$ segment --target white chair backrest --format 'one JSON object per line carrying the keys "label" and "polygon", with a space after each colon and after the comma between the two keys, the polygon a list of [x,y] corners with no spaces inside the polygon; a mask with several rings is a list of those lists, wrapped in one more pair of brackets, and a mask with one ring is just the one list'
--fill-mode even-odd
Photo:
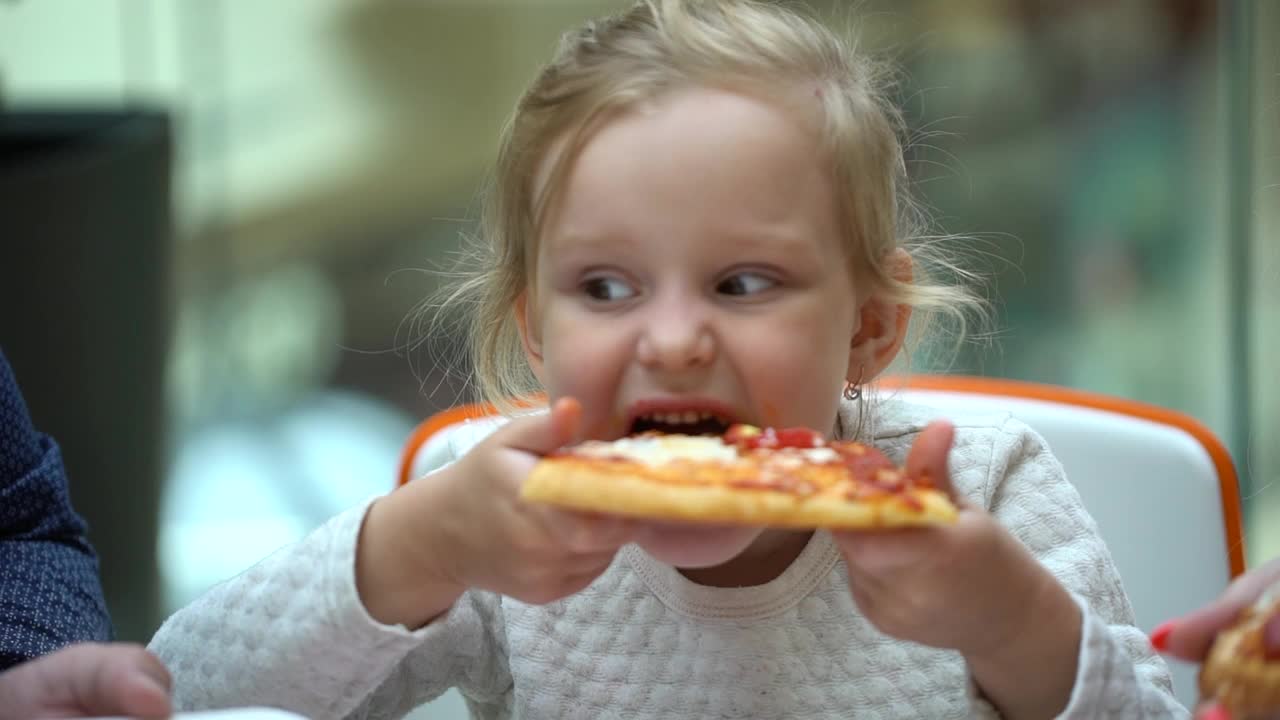
{"label": "white chair backrest", "polygon": [[[1226,451],[1211,454],[1212,436],[1198,438],[1183,426],[1124,412],[1123,407],[1145,407],[1123,401],[1107,402],[1121,409],[1101,409],[1072,401],[1088,395],[1066,391],[1054,399],[999,395],[1001,386],[1017,388],[1022,384],[988,381],[992,393],[910,387],[889,391],[910,402],[963,413],[1007,411],[1040,433],[1063,465],[1069,480],[1076,486],[1108,545],[1132,603],[1139,628],[1149,631],[1161,621],[1181,615],[1215,598],[1243,566],[1238,490],[1232,467],[1220,468]],[[1182,702],[1191,705],[1196,699],[1195,666],[1173,664],[1175,691]],[[946,378],[938,377],[935,384],[946,384]],[[1176,420],[1195,422],[1177,415]]]}

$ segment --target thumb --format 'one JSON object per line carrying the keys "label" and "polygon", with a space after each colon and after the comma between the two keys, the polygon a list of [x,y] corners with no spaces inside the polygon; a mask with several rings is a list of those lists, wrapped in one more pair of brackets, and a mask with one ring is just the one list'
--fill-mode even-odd
{"label": "thumb", "polygon": [[538,455],[544,455],[581,439],[581,422],[582,406],[575,398],[564,397],[552,404],[549,413],[518,418],[510,422],[501,432],[501,445]]}
{"label": "thumb", "polygon": [[948,455],[954,440],[954,427],[949,421],[937,420],[927,425],[914,442],[907,458],[905,470],[908,477],[917,478],[926,478],[938,489],[953,499],[958,499],[952,486],[948,466]]}
{"label": "thumb", "polygon": [[171,711],[169,696],[170,676],[158,659],[140,646],[128,644],[100,644],[84,643],[72,646],[21,665],[0,676],[0,697],[5,699],[4,707],[0,707],[0,717],[87,717],[117,715],[152,718],[168,717]]}

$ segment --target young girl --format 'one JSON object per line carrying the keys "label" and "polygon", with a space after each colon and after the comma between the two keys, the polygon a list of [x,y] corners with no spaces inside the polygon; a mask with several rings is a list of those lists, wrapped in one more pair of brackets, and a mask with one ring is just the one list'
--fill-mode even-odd
{"label": "young girl", "polygon": [[[962,290],[928,283],[904,239],[904,167],[895,114],[881,99],[867,64],[819,24],[775,5],[736,0],[650,0],[572,33],[520,102],[504,139],[484,224],[482,271],[454,297],[476,311],[473,348],[479,385],[494,401],[545,390],[551,411],[515,417],[444,467],[371,504],[351,510],[170,618],[151,644],[173,673],[175,702],[181,709],[261,703],[316,717],[396,717],[456,686],[479,718],[707,717],[1173,717],[1187,714],[1171,695],[1167,670],[1137,629],[1109,555],[1073,489],[1038,436],[1006,417],[932,423],[930,412],[889,400],[872,407],[860,395],[900,350],[912,309],[959,309],[972,301]],[[933,529],[839,534],[661,524],[561,512],[520,502],[518,488],[539,456],[580,438],[617,439],[642,418],[677,423],[690,414],[761,425],[814,427],[872,442],[912,472],[930,472],[963,506],[957,525]]]}

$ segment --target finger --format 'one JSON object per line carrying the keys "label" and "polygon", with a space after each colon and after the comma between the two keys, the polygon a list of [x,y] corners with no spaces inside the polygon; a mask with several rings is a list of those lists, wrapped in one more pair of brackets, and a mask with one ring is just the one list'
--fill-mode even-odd
{"label": "finger", "polygon": [[865,617],[870,618],[878,615],[878,608],[875,599],[880,596],[881,591],[876,586],[874,581],[851,571],[849,584],[851,596],[859,610]]}
{"label": "finger", "polygon": [[855,591],[855,595],[859,594],[867,598],[883,595],[891,590],[893,583],[875,574],[867,572],[856,566],[846,562],[846,568],[850,583],[851,589]]}
{"label": "finger", "polygon": [[[167,672],[162,680],[149,673],[129,673],[120,683],[120,711],[115,711],[131,717],[142,718],[168,718],[172,712],[170,698],[171,685]],[[90,711],[96,715],[102,714],[102,710],[94,709]]]}
{"label": "finger", "polygon": [[1232,720],[1230,713],[1220,704],[1216,702],[1210,702],[1197,708],[1195,715],[1196,720]]}
{"label": "finger", "polygon": [[499,442],[505,446],[539,455],[544,455],[563,446],[580,440],[582,407],[576,399],[567,397],[557,400],[551,407],[549,413],[514,419],[494,435],[500,438]]}
{"label": "finger", "polygon": [[39,694],[27,696],[32,705],[29,709],[32,715],[56,716],[60,714],[66,717],[116,715],[146,718],[168,717],[171,711],[169,698],[170,676],[158,659],[139,646],[127,644],[86,644],[75,645],[20,666],[20,670],[30,674],[28,688]]}
{"label": "finger", "polygon": [[1227,626],[1237,617],[1240,608],[1230,603],[1219,601],[1157,628],[1151,635],[1153,645],[1162,652],[1190,662],[1200,662],[1204,660],[1218,631]]}
{"label": "finger", "polygon": [[948,466],[948,455],[954,440],[954,427],[949,421],[937,420],[928,424],[915,441],[908,455],[905,468],[906,474],[910,477],[923,477],[931,481],[935,487],[953,498],[957,497],[951,484]]}
{"label": "finger", "polygon": [[1276,580],[1275,575],[1280,572],[1280,563],[1274,560],[1234,580],[1217,600],[1187,615],[1163,625],[1152,633],[1153,641],[1163,652],[1188,661],[1198,662],[1204,659],[1217,633],[1232,623],[1243,609],[1254,603],[1266,588]]}
{"label": "finger", "polygon": [[934,552],[938,539],[933,528],[912,528],[896,530],[841,532],[833,533],[836,542],[845,557],[847,564],[861,573],[879,575],[917,566]]}
{"label": "finger", "polygon": [[638,522],[625,518],[601,514],[578,513],[546,508],[547,528],[565,547],[573,551],[583,553],[603,551],[613,551],[633,540],[637,533]]}
{"label": "finger", "polygon": [[582,591],[589,587],[603,572],[604,568],[598,570],[590,571],[568,577],[562,584],[560,591],[561,597],[566,597]]}
{"label": "finger", "polygon": [[616,555],[616,550],[608,550],[599,552],[580,554],[566,564],[566,572],[574,577],[588,574],[597,575],[604,572],[612,563]]}

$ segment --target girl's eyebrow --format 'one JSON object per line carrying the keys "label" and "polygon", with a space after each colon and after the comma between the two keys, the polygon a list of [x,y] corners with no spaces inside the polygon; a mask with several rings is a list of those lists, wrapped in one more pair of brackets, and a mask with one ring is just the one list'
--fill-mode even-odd
{"label": "girl's eyebrow", "polygon": [[[780,250],[784,252],[797,252],[808,254],[814,250],[814,243],[802,232],[795,229],[767,228],[730,228],[717,231],[715,240],[737,247],[757,247],[761,250]],[[636,245],[639,240],[630,233],[603,233],[570,231],[562,233],[553,233],[547,238],[550,244],[560,250],[573,249],[592,250],[596,249],[615,250]]]}
{"label": "girl's eyebrow", "polygon": [[789,253],[794,252],[811,252],[814,246],[813,242],[796,230],[783,230],[771,228],[743,228],[725,234],[725,238],[731,241],[737,246],[754,246],[762,249],[781,250]]}
{"label": "girl's eyebrow", "polygon": [[584,256],[588,258],[596,256],[629,252],[635,248],[635,242],[624,235],[569,232],[569,233],[550,235],[546,240],[546,248],[553,259],[570,260]]}
{"label": "girl's eyebrow", "polygon": [[605,234],[590,232],[569,231],[562,233],[552,233],[549,238],[551,245],[592,248],[597,247],[610,248],[617,247],[621,244],[629,244],[630,240],[627,236],[614,233]]}
{"label": "girl's eyebrow", "polygon": [[760,253],[768,257],[816,263],[824,262],[824,243],[810,235],[806,234],[807,230],[803,228],[743,228],[725,234],[725,247],[734,254]]}

